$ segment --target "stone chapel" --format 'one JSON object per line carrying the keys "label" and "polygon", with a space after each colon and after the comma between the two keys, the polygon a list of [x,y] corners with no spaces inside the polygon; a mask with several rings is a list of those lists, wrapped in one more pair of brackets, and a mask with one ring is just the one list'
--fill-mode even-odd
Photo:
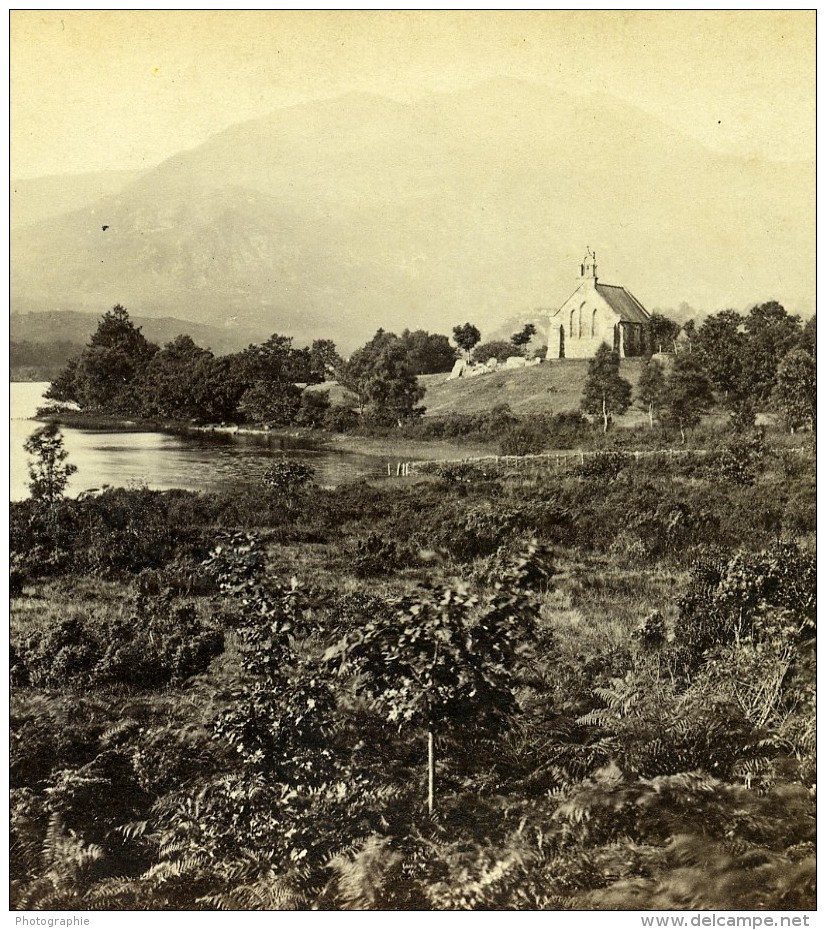
{"label": "stone chapel", "polygon": [[643,355],[645,342],[645,325],[651,315],[630,292],[621,286],[603,284],[598,281],[595,253],[588,249],[580,269],[580,282],[576,290],[550,318],[547,359],[572,358],[592,358],[603,342],[617,351],[622,358]]}

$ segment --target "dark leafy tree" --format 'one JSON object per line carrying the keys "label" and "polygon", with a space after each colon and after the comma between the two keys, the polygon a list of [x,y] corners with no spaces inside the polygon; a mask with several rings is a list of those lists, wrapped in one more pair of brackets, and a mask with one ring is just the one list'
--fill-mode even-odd
{"label": "dark leafy tree", "polygon": [[473,361],[481,363],[487,363],[491,358],[495,358],[498,362],[502,363],[512,356],[515,348],[511,342],[502,340],[493,340],[477,345],[474,350],[471,357]]}
{"label": "dark leafy tree", "polygon": [[662,399],[663,407],[662,418],[667,425],[679,429],[683,445],[686,439],[686,430],[697,425],[703,414],[707,412],[713,401],[709,380],[704,370],[694,355],[678,355],[667,379]]}
{"label": "dark leafy tree", "polygon": [[520,353],[524,353],[528,344],[536,333],[536,326],[532,323],[526,323],[522,329],[511,336],[511,343]]}
{"label": "dark leafy tree", "polygon": [[361,412],[367,411],[375,421],[384,425],[390,425],[422,414],[425,409],[417,406],[424,395],[424,388],[419,385],[411,365],[409,353],[402,341],[395,334],[379,329],[370,342],[355,352],[343,367],[340,376],[341,383],[356,394]]}
{"label": "dark leafy tree", "polygon": [[293,423],[297,417],[301,405],[302,393],[301,389],[290,383],[263,380],[256,382],[243,393],[238,405],[238,411],[250,423],[281,427],[287,426]]}
{"label": "dark leafy tree", "polygon": [[212,423],[233,422],[239,419],[239,403],[246,387],[240,373],[236,355],[213,357],[206,355],[198,359],[191,373],[198,411],[193,414],[200,420]]}
{"label": "dark leafy tree", "polygon": [[663,400],[665,385],[665,377],[662,366],[656,360],[651,359],[644,368],[637,386],[636,397],[638,402],[648,414],[650,426],[653,430],[655,415],[657,415]]}
{"label": "dark leafy tree", "polygon": [[663,352],[669,352],[674,350],[674,343],[680,331],[680,325],[676,322],[659,313],[653,312],[645,326],[645,340],[649,354]]}
{"label": "dark leafy tree", "polygon": [[199,418],[203,415],[204,397],[196,374],[202,363],[213,360],[212,353],[197,346],[189,335],[180,335],[156,353],[146,367],[143,374],[142,411],[144,416],[182,419]]}
{"label": "dark leafy tree", "polygon": [[789,352],[782,360],[778,367],[773,395],[773,401],[787,427],[792,433],[801,428],[816,429],[817,402],[817,364],[815,358],[802,348],[796,348]]}
{"label": "dark leafy tree", "polygon": [[328,339],[315,339],[312,344],[309,351],[310,357],[310,366],[314,383],[320,383],[334,376],[343,362],[333,341]]}
{"label": "dark leafy tree", "polygon": [[398,342],[397,336],[380,328],[369,342],[354,352],[348,360],[340,368],[338,378],[339,382],[355,394],[357,398],[360,412],[363,412],[369,400],[368,387],[377,366],[377,361],[382,352],[390,346]]}
{"label": "dark leafy tree", "polygon": [[75,364],[68,366],[56,381],[54,389],[47,395],[55,399],[74,401],[82,407],[121,413],[136,413],[139,405],[139,383],[147,364],[157,350],[157,346],[147,341],[138,327],[133,324],[126,309],[119,304],[103,316],[88,345]]}
{"label": "dark leafy tree", "polygon": [[815,358],[817,356],[817,347],[816,314],[807,320],[803,328],[799,342],[799,347],[806,351]]}
{"label": "dark leafy tree", "polygon": [[259,345],[250,345],[241,355],[240,362],[245,376],[250,383],[260,381],[286,384],[307,383],[313,380],[311,357],[311,349],[293,349],[292,338],[274,334],[266,341]]}
{"label": "dark leafy tree", "polygon": [[78,403],[81,396],[81,385],[79,381],[79,357],[69,359],[69,360],[57,376],[51,383],[45,393],[46,398],[62,402]]}
{"label": "dark leafy tree", "polygon": [[481,334],[478,328],[468,322],[464,324],[455,326],[453,330],[453,338],[459,348],[464,352],[468,360],[471,352],[481,339]]}
{"label": "dark leafy tree", "polygon": [[133,324],[125,307],[118,303],[111,311],[107,311],[101,319],[95,332],[90,339],[89,346],[95,348],[120,349],[131,357],[137,357],[143,354],[151,354],[150,345],[142,334],[141,329]]}
{"label": "dark leafy tree", "polygon": [[55,424],[50,423],[35,431],[24,443],[24,450],[36,460],[28,465],[30,479],[29,486],[33,500],[52,505],[62,497],[69,479],[77,470],[76,466],[66,462],[68,454],[64,446],[62,433]]}
{"label": "dark leafy tree", "polygon": [[401,340],[408,352],[410,367],[415,375],[445,372],[450,371],[456,360],[456,351],[450,344],[448,337],[440,334],[431,334],[423,330],[410,331],[406,330],[402,333]]}
{"label": "dark leafy tree", "polygon": [[598,349],[594,358],[589,361],[587,378],[581,404],[583,410],[589,414],[603,417],[603,432],[607,432],[609,424],[613,416],[623,414],[630,405],[632,389],[630,383],[619,375],[620,360],[618,354],[604,343]]}
{"label": "dark leafy tree", "polygon": [[408,356],[403,346],[397,344],[389,346],[383,350],[375,361],[366,389],[371,417],[377,422],[387,425],[395,423],[400,424],[403,420],[422,415],[425,409],[417,405],[424,395],[425,390],[418,382],[410,366]]}
{"label": "dark leafy tree", "polygon": [[747,338],[743,328],[743,317],[733,310],[724,310],[708,318],[702,323],[692,344],[692,351],[704,368],[713,386],[726,401],[742,396],[747,393],[745,381],[745,359],[747,348]]}
{"label": "dark leafy tree", "polygon": [[295,419],[296,425],[311,428],[321,426],[330,408],[329,391],[305,390],[301,393],[300,404]]}
{"label": "dark leafy tree", "polygon": [[760,403],[768,402],[774,385],[777,368],[782,358],[798,344],[802,334],[799,317],[791,316],[776,300],[752,307],[744,321],[747,343],[744,367],[744,374],[747,391]]}

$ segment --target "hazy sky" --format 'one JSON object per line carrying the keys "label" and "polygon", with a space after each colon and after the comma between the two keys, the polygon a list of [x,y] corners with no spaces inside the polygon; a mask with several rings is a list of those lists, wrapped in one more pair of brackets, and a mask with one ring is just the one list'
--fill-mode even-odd
{"label": "hazy sky", "polygon": [[151,166],[235,122],[265,114],[281,106],[353,90],[369,90],[402,99],[504,75],[544,83],[563,90],[612,93],[671,124],[718,152],[778,159],[813,159],[815,146],[815,12],[709,12],[158,12],[12,11],[11,16],[11,140],[13,177]]}

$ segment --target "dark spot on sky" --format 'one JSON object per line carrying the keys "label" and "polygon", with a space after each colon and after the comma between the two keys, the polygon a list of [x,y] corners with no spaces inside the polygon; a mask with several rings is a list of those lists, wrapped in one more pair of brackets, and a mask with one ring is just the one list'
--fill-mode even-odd
{"label": "dark spot on sky", "polygon": [[104,225],[101,227],[104,232],[109,229],[109,225]]}

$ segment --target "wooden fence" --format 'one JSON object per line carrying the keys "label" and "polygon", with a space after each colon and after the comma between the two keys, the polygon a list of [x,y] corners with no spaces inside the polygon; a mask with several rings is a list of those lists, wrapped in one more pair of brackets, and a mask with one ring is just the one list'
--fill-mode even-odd
{"label": "wooden fence", "polygon": [[[533,470],[559,470],[571,464],[584,464],[586,459],[608,454],[618,454],[638,462],[643,458],[660,457],[666,461],[682,456],[692,456],[703,457],[715,451],[706,449],[678,449],[670,448],[655,450],[573,450],[523,455],[489,455],[447,460],[416,460],[396,463],[395,468],[389,462],[387,466],[387,476],[408,477],[425,473],[441,466],[462,465],[472,465],[484,471],[500,473]],[[807,447],[795,447],[771,451],[803,453]]]}

